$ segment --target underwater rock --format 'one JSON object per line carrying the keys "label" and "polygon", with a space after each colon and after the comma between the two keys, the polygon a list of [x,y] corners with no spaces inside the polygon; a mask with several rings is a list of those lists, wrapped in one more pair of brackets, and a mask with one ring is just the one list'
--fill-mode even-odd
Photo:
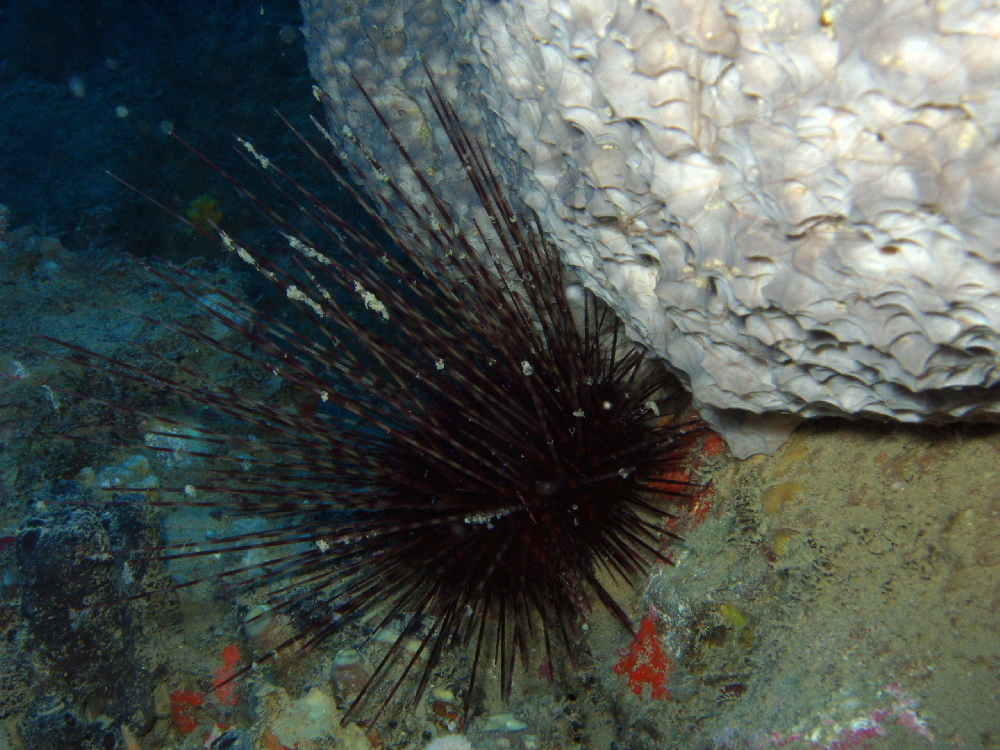
{"label": "underwater rock", "polygon": [[156,541],[155,528],[149,522],[140,502],[104,506],[91,492],[70,481],[60,481],[33,498],[29,509],[35,514],[24,522],[17,535],[17,557],[21,588],[21,613],[26,631],[21,646],[30,654],[35,674],[35,700],[21,724],[27,748],[86,747],[110,747],[87,717],[105,716],[117,721],[141,726],[150,714],[151,678],[136,659],[139,630],[133,606],[127,603],[88,609],[130,595],[135,580],[141,580],[147,570],[144,563],[134,564],[112,553],[122,550],[147,548]]}
{"label": "underwater rock", "polygon": [[213,740],[209,746],[209,750],[252,750],[253,744],[251,737],[246,731],[234,729],[229,729]]}
{"label": "underwater rock", "polygon": [[722,0],[563,3],[544,0],[424,0],[403,4],[302,0],[312,74],[337,106],[336,138],[345,124],[371,147],[398,183],[414,180],[394,156],[351,79],[355,76],[394,119],[393,127],[460,221],[472,221],[459,190],[461,167],[448,152],[424,101],[425,65],[480,139],[505,158],[496,160],[506,183],[532,207],[582,282],[614,308],[638,343],[661,358],[688,386],[700,411],[740,457],[776,449],[799,418],[828,415],[866,416],[907,422],[997,419],[1000,409],[994,389],[1000,380],[1000,272],[997,138],[1000,128],[998,9],[986,2],[925,4],[900,0],[733,2]]}
{"label": "underwater rock", "polygon": [[110,725],[99,720],[87,721],[81,718],[78,712],[70,708],[56,695],[41,696],[28,710],[19,726],[20,736],[26,750],[120,750],[124,745],[120,742],[119,733]]}

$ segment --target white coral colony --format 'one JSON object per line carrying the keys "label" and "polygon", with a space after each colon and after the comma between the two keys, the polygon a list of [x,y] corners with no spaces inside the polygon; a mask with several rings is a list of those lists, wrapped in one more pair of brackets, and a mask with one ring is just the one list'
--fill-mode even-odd
{"label": "white coral colony", "polygon": [[508,135],[508,178],[535,210],[581,280],[614,306],[636,338],[679,373],[705,415],[723,428],[738,456],[773,448],[780,435],[768,420],[733,421],[736,414],[865,415],[908,421],[981,418],[1000,412],[993,388],[1000,378],[1000,131],[1000,10],[994,2],[901,0],[400,0],[353,9],[339,0],[303,0],[313,73],[336,100],[352,101],[348,69],[383,96],[418,102],[424,93],[416,75],[422,58],[451,91],[483,109],[485,131],[500,150]]}

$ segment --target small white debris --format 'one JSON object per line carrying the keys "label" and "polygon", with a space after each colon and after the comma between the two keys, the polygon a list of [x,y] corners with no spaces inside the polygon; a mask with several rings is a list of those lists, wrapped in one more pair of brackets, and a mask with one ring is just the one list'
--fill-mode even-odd
{"label": "small white debris", "polygon": [[463,735],[446,735],[444,736],[435,738],[431,742],[424,750],[474,750],[470,742]]}
{"label": "small white debris", "polygon": [[184,496],[191,498],[195,498],[197,495],[197,491],[195,487],[191,484],[187,484],[184,488]]}
{"label": "small white debris", "polygon": [[355,281],[355,291],[359,293],[365,305],[368,309],[381,315],[385,320],[389,319],[388,311],[384,304],[373,294],[365,289],[359,282]]}
{"label": "small white debris", "polygon": [[237,137],[237,141],[255,158],[262,168],[267,169],[271,168],[271,163],[268,158],[265,157],[256,151],[255,147],[249,142],[242,138]]}
{"label": "small white debris", "polygon": [[511,514],[515,510],[511,508],[507,508],[494,511],[481,513],[467,516],[462,521],[468,525],[477,525],[486,524],[488,528],[492,528],[492,521]]}
{"label": "small white debris", "polygon": [[308,306],[318,315],[322,317],[324,313],[323,309],[320,304],[303,292],[294,284],[290,284],[286,289],[286,295],[289,299],[302,302]]}
{"label": "small white debris", "polygon": [[529,376],[533,375],[533,369],[530,363],[526,360],[521,362],[522,371],[525,376]]}
{"label": "small white debris", "polygon": [[[220,238],[227,249],[237,255],[244,262],[259,270],[262,270],[257,262],[250,253],[240,246],[224,231],[218,230]],[[271,276],[265,273],[265,276]]]}
{"label": "small white debris", "polygon": [[433,697],[437,700],[453,703],[455,702],[455,696],[453,692],[445,688],[435,687],[432,691]]}
{"label": "small white debris", "polygon": [[527,724],[517,719],[511,714],[499,714],[490,716],[483,727],[483,731],[489,732],[504,731],[522,731],[527,728]]}
{"label": "small white debris", "polygon": [[300,253],[304,256],[325,265],[330,265],[333,261],[328,257],[311,246],[307,245],[297,238],[283,233],[283,235],[292,249]]}
{"label": "small white debris", "polygon": [[443,359],[439,359],[435,362],[435,366],[437,370],[444,370],[445,368],[445,363]]}
{"label": "small white debris", "polygon": [[573,412],[573,416],[577,418],[582,418],[586,415],[585,414],[584,410],[582,408],[578,408]]}

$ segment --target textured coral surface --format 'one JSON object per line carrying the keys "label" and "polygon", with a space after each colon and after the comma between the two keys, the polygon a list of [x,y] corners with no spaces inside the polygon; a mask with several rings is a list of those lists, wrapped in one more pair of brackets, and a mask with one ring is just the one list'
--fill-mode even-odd
{"label": "textured coral surface", "polygon": [[762,421],[740,430],[739,411],[761,414],[886,416],[905,421],[981,417],[993,413],[1000,325],[997,231],[1000,220],[998,130],[1000,123],[1000,11],[986,2],[783,0],[760,2],[714,0],[582,1],[526,0],[368,4],[362,12],[348,3],[303,0],[312,73],[367,135],[348,73],[357,75],[403,123],[417,155],[447,185],[447,156],[434,151],[428,118],[417,108],[424,84],[422,58],[453,98],[466,103],[494,146],[510,155],[508,179],[538,213],[570,265],[630,323],[635,338],[661,356],[681,375],[709,419],[722,427],[738,455],[774,448],[782,430],[768,434]]}

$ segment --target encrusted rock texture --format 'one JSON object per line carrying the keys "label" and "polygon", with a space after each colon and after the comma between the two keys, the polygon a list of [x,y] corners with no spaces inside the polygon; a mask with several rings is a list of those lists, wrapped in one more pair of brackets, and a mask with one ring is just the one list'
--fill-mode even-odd
{"label": "encrusted rock texture", "polygon": [[[349,78],[352,72],[372,93],[447,193],[448,156],[425,105],[423,62],[501,159],[505,180],[536,211],[570,267],[627,321],[635,340],[659,356],[683,379],[707,418],[724,431],[738,456],[775,448],[782,424],[769,434],[765,419],[740,428],[740,414],[812,416],[838,414],[920,421],[987,418],[996,413],[1000,319],[1000,151],[1000,9],[987,2],[924,3],[913,0],[645,0],[523,0],[368,4],[364,9],[338,0],[303,0],[312,70],[356,132],[377,146],[381,135]],[[386,168],[407,178],[385,149]],[[461,195],[449,197],[461,216]]]}

